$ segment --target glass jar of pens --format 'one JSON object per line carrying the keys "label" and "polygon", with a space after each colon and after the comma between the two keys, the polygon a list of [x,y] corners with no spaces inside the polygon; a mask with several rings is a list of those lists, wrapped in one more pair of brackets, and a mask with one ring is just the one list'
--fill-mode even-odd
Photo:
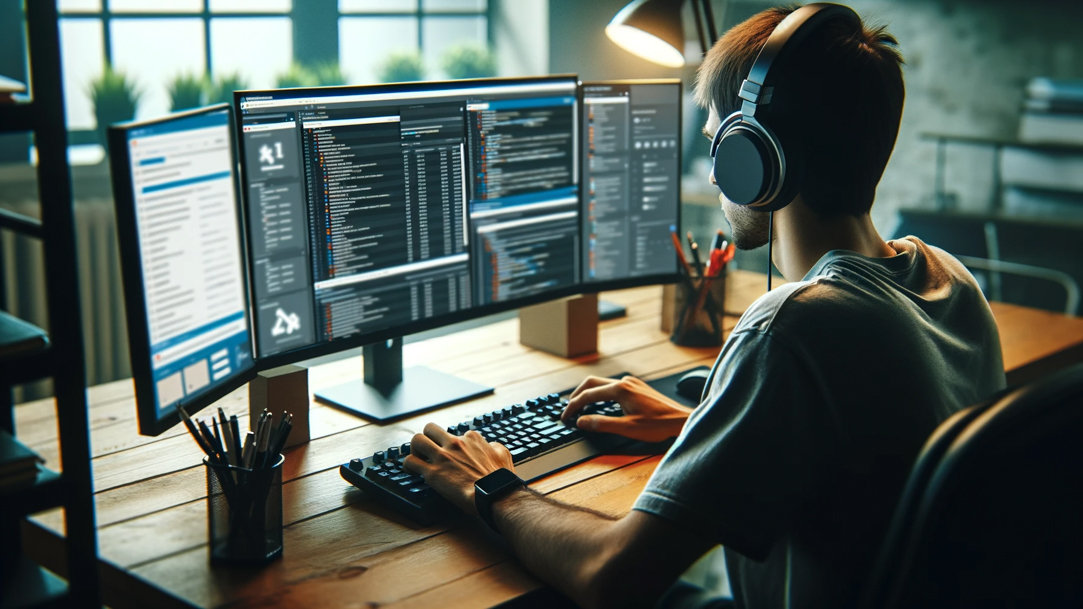
{"label": "glass jar of pens", "polygon": [[206,471],[209,544],[211,563],[246,564],[261,564],[278,558],[283,552],[282,493],[282,472],[284,457],[281,453],[292,426],[292,415],[284,412],[276,423],[265,409],[242,440],[236,415],[227,418],[220,408],[218,418],[212,416],[193,420],[181,409],[181,416],[189,431],[206,454],[203,463]]}
{"label": "glass jar of pens", "polygon": [[722,319],[724,312],[726,267],[733,257],[735,250],[734,245],[726,241],[721,230],[716,233],[708,253],[703,255],[691,232],[686,233],[690,254],[686,255],[677,232],[670,232],[678,258],[680,277],[676,285],[665,286],[662,316],[662,330],[670,333],[670,340],[677,345],[701,347],[722,345],[723,339]]}

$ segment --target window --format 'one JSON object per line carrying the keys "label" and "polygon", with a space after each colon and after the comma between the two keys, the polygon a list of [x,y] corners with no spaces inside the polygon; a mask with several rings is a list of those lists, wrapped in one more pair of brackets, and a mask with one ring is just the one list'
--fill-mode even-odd
{"label": "window", "polygon": [[453,45],[468,43],[489,45],[489,0],[263,0],[60,0],[62,51],[68,126],[75,144],[97,141],[97,125],[89,93],[91,82],[101,74],[107,63],[133,80],[140,95],[136,118],[157,117],[170,111],[169,85],[178,75],[239,75],[246,87],[271,88],[292,63],[338,63],[348,84],[376,82],[379,66],[393,52],[421,52],[426,78],[444,78],[441,57]]}

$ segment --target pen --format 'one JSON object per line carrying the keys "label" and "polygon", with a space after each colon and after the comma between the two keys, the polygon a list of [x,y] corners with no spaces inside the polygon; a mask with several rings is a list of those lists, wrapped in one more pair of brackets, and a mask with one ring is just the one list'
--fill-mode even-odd
{"label": "pen", "polygon": [[199,446],[208,456],[212,456],[213,450],[205,441],[188,414],[182,406],[178,406],[178,411],[184,424]]}
{"label": "pen", "polygon": [[723,231],[720,228],[716,233],[712,241],[711,250],[721,250],[725,248],[725,239]]}
{"label": "pen", "polygon": [[694,271],[698,274],[702,274],[704,269],[701,264],[701,260],[698,251],[698,244],[696,243],[692,232],[688,230],[686,237],[691,251]]}
{"label": "pen", "polygon": [[675,230],[671,230],[671,238],[673,243],[680,263],[690,287],[691,279],[691,270],[688,262],[685,256],[678,236]]}
{"label": "pen", "polygon": [[219,420],[218,425],[220,426],[227,459],[230,465],[237,466],[238,455],[234,448],[235,444],[231,428],[229,424],[229,420],[222,409],[218,407],[219,415]]}
{"label": "pen", "polygon": [[233,445],[232,449],[235,453],[238,466],[242,461],[242,442],[241,435],[239,431],[239,423],[237,415],[231,415],[229,422],[233,439]]}
{"label": "pen", "polygon": [[216,446],[223,457],[223,461],[228,462],[228,454],[226,450],[227,445],[224,440],[224,437],[221,430],[220,431],[218,420],[211,414],[210,421],[207,427],[213,431]]}
{"label": "pen", "polygon": [[215,439],[213,434],[208,427],[205,421],[201,419],[196,422],[198,428],[202,434],[209,448],[208,455],[212,461],[216,461],[221,462],[219,446],[218,448],[215,444]]}
{"label": "pen", "polygon": [[251,463],[254,456],[254,442],[255,434],[251,431],[246,432],[246,436],[242,452],[242,463],[244,468],[251,468]]}

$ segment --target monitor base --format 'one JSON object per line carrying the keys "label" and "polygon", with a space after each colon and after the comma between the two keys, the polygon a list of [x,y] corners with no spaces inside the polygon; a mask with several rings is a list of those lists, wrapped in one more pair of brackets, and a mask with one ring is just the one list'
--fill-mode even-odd
{"label": "monitor base", "polygon": [[341,410],[378,422],[386,422],[493,393],[494,389],[422,366],[402,369],[402,382],[388,389],[380,389],[359,379],[317,391],[314,397]]}
{"label": "monitor base", "polygon": [[599,299],[598,304],[598,317],[599,321],[603,321],[623,317],[627,315],[627,311],[626,307],[613,302]]}

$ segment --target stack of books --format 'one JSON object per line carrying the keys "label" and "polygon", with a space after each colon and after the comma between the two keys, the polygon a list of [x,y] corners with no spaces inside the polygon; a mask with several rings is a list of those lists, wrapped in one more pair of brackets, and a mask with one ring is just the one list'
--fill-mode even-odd
{"label": "stack of books", "polygon": [[31,485],[37,478],[39,471],[38,464],[44,462],[37,454],[25,446],[4,430],[0,430],[0,491],[6,491],[25,487]]}
{"label": "stack of books", "polygon": [[1030,216],[1041,216],[1083,221],[1083,80],[1033,78],[1027,84],[1020,119],[1017,145],[1005,146],[1001,158],[1001,176],[1005,189],[1003,193],[1005,211]]}
{"label": "stack of books", "polygon": [[1030,79],[1025,91],[1026,95],[1020,120],[1019,136],[1020,142],[1038,144],[1062,144],[1083,146],[1083,80],[1043,78]]}
{"label": "stack of books", "polygon": [[26,89],[26,85],[21,82],[5,76],[0,75],[0,103],[12,103],[16,101],[20,101],[20,95],[25,93]]}

